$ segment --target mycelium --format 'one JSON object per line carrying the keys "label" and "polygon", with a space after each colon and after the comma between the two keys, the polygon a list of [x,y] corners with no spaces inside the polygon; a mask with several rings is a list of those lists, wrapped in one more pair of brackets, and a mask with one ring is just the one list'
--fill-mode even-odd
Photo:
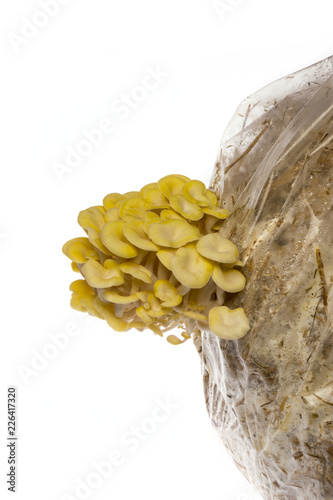
{"label": "mycelium", "polygon": [[139,191],[134,191],[123,194],[111,193],[104,198],[103,205],[91,207],[79,213],[78,222],[88,236],[71,239],[63,247],[64,254],[72,260],[72,269],[82,275],[84,279],[74,281],[69,288],[72,292],[71,305],[74,309],[105,319],[112,329],[122,332],[133,328],[141,331],[148,329],[159,335],[176,328],[182,329],[182,339],[170,334],[166,339],[173,344],[179,344],[190,338],[191,334],[201,330],[210,331],[222,339],[239,339],[249,331],[249,323],[242,307],[231,310],[223,306],[225,293],[237,293],[245,287],[245,278],[238,268],[242,266],[237,247],[228,239],[222,236],[223,222],[229,214],[228,210],[219,207],[216,195],[201,182],[178,174],[164,176],[158,182],[146,185]]}

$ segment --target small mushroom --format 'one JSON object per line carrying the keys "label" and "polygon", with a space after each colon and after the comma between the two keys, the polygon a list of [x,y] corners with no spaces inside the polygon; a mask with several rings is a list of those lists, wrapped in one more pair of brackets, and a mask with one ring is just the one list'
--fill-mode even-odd
{"label": "small mushroom", "polygon": [[208,207],[210,202],[210,198],[206,195],[207,191],[205,184],[203,182],[196,180],[191,180],[183,186],[182,193],[187,200],[192,203],[199,206],[204,207]]}
{"label": "small mushroom", "polygon": [[146,283],[152,283],[151,274],[152,274],[150,270],[145,267],[141,265],[130,262],[125,262],[121,264],[120,263],[119,268],[123,273],[131,275],[134,278],[142,281]]}
{"label": "small mushroom", "polygon": [[116,220],[120,220],[119,207],[113,207],[109,209],[104,213],[104,218],[105,222],[108,222]]}
{"label": "small mushroom", "polygon": [[239,256],[239,252],[235,244],[228,239],[223,237],[218,233],[209,233],[201,238],[197,243],[196,247],[199,253],[205,257],[212,260],[223,263],[231,263],[236,261]]}
{"label": "small mushroom", "polygon": [[100,314],[107,322],[110,327],[114,330],[120,332],[126,331],[130,327],[128,322],[115,316],[114,311],[114,304],[106,304],[101,301],[97,296],[95,302],[95,306],[97,310]]}
{"label": "small mushroom", "polygon": [[220,338],[227,340],[234,340],[239,339],[246,335],[250,328],[249,322],[246,316],[243,308],[239,308],[232,310],[225,306],[213,307],[209,312],[209,326],[211,331]]}
{"label": "small mushroom", "polygon": [[138,253],[137,249],[131,244],[127,240],[123,233],[123,229],[125,225],[125,222],[121,220],[117,221],[112,221],[105,223],[102,229],[101,234],[101,241],[114,255],[125,258],[131,258],[135,257]]}
{"label": "small mushroom", "polygon": [[105,222],[103,215],[105,212],[105,207],[91,207],[87,209],[79,212],[78,218],[78,222],[81,227],[86,230],[90,228],[100,231],[103,226]]}
{"label": "small mushroom", "polygon": [[157,252],[156,255],[162,264],[170,271],[172,270],[171,267],[171,262],[175,255],[177,250],[175,249],[162,249]]}
{"label": "small mushroom", "polygon": [[186,183],[186,181],[179,176],[174,174],[172,174],[164,177],[160,179],[157,183],[158,187],[163,194],[164,194],[167,199],[170,199],[173,195],[182,193],[182,189],[183,187]]}
{"label": "small mushroom", "polygon": [[183,195],[177,194],[170,197],[170,204],[173,209],[180,214],[186,219],[196,221],[202,218],[204,214],[202,209],[197,205],[187,200]]}
{"label": "small mushroom", "polygon": [[102,297],[109,302],[115,303],[118,304],[129,304],[138,301],[138,298],[136,294],[125,296],[121,295],[115,291],[110,289],[103,292],[102,293]]}
{"label": "small mushroom", "polygon": [[165,209],[161,211],[160,216],[161,219],[176,219],[185,220],[181,215],[174,210],[170,209]]}
{"label": "small mushroom", "polygon": [[159,247],[148,238],[143,228],[145,223],[144,221],[138,220],[127,222],[124,226],[123,230],[124,234],[128,241],[137,247],[143,250],[152,251],[158,251]]}
{"label": "small mushroom", "polygon": [[212,215],[219,219],[226,219],[228,216],[230,212],[226,209],[222,209],[218,207],[209,208],[207,207],[203,207],[202,209],[205,214]]}
{"label": "small mushroom", "polygon": [[156,245],[160,245],[165,247],[178,248],[192,241],[200,239],[200,234],[198,228],[188,223],[188,222],[176,219],[170,219],[168,220],[163,220],[158,223],[152,223],[148,226],[147,231],[149,237]]}
{"label": "small mushroom", "polygon": [[186,287],[193,288],[201,288],[205,286],[211,277],[213,270],[213,266],[210,261],[198,253],[194,244],[178,249],[174,257],[171,262],[171,268],[174,275],[178,281]]}
{"label": "small mushroom", "polygon": [[149,203],[150,207],[155,209],[158,208],[167,208],[169,205],[168,201],[163,193],[156,187],[157,188],[150,188],[146,190],[145,190],[143,198]]}
{"label": "small mushroom", "polygon": [[116,207],[117,202],[125,200],[125,197],[122,195],[118,193],[111,193],[107,195],[106,195],[103,200],[103,204],[106,210]]}
{"label": "small mushroom", "polygon": [[183,299],[181,295],[178,292],[177,288],[168,281],[161,279],[155,282],[154,287],[154,294],[162,301],[161,306],[164,307],[170,307],[172,308],[179,305]]}
{"label": "small mushroom", "polygon": [[62,250],[64,254],[74,262],[78,264],[85,263],[89,259],[99,259],[99,255],[94,247],[90,242],[88,238],[84,237],[79,237],[70,240],[63,245]]}
{"label": "small mushroom", "polygon": [[244,289],[246,283],[246,279],[244,275],[239,271],[235,269],[226,270],[222,270],[220,266],[216,264],[213,269],[212,278],[218,287],[223,290],[230,293],[235,293],[239,292]]}
{"label": "small mushroom", "polygon": [[124,278],[123,273],[120,269],[118,263],[111,259],[107,259],[102,266],[98,261],[94,260],[88,260],[82,267],[81,271],[87,282],[91,287],[98,288],[106,288],[112,286],[116,286],[120,285],[124,283]]}
{"label": "small mushroom", "polygon": [[122,219],[124,215],[127,210],[132,209],[137,209],[142,211],[143,212],[147,210],[149,206],[148,202],[145,200],[141,198],[134,197],[125,200],[122,202],[119,208],[119,214]]}

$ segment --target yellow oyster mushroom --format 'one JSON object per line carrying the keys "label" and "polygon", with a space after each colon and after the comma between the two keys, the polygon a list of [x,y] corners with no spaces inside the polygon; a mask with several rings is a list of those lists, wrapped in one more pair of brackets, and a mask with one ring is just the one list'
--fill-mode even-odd
{"label": "yellow oyster mushroom", "polygon": [[219,265],[215,265],[213,270],[212,277],[213,280],[220,289],[230,293],[235,293],[239,292],[244,289],[246,283],[246,279],[244,275],[240,271],[233,269],[223,271]]}
{"label": "yellow oyster mushroom", "polygon": [[161,211],[160,216],[161,219],[176,219],[185,220],[181,215],[174,210],[170,209],[165,209]]}
{"label": "yellow oyster mushroom", "polygon": [[107,195],[106,195],[103,200],[103,206],[104,206],[106,210],[116,207],[117,202],[125,200],[125,197],[122,195],[118,193],[111,193]]}
{"label": "yellow oyster mushroom", "polygon": [[173,209],[185,218],[191,220],[196,221],[202,218],[204,214],[202,209],[197,205],[189,201],[183,196],[179,194],[175,194],[170,199],[170,204]]}
{"label": "yellow oyster mushroom", "polygon": [[122,217],[122,220],[126,222],[132,221],[135,220],[144,220],[145,216],[145,212],[142,210],[134,208],[126,209]]}
{"label": "yellow oyster mushroom", "polygon": [[195,245],[189,245],[185,247],[179,248],[171,262],[171,268],[174,275],[178,281],[186,287],[191,288],[202,288],[208,283],[213,271],[213,264],[207,259],[197,252]]}
{"label": "yellow oyster mushroom", "polygon": [[208,320],[207,316],[204,315],[200,313],[194,311],[182,310],[182,314],[183,314],[188,317],[195,320],[200,321],[206,322]]}
{"label": "yellow oyster mushroom", "polygon": [[202,209],[205,214],[212,215],[219,219],[226,219],[228,216],[230,212],[226,209],[224,209],[217,207],[207,208],[209,207],[203,207]]}
{"label": "yellow oyster mushroom", "polygon": [[145,200],[141,198],[135,197],[124,200],[119,207],[120,218],[121,217],[122,219],[124,215],[127,210],[132,209],[137,209],[143,211],[143,212],[147,210],[149,206],[149,203]]}
{"label": "yellow oyster mushroom", "polygon": [[209,233],[201,238],[197,243],[196,247],[198,252],[205,257],[212,260],[223,263],[232,263],[236,261],[239,256],[239,252],[235,244],[228,239],[223,237],[218,233]]}
{"label": "yellow oyster mushroom", "polygon": [[109,302],[115,303],[118,304],[129,304],[135,302],[139,300],[137,295],[136,294],[125,296],[120,294],[113,290],[107,290],[103,292],[102,293],[102,297]]}
{"label": "yellow oyster mushroom", "polygon": [[111,256],[112,255],[110,251],[105,247],[101,241],[100,234],[101,233],[93,228],[88,228],[87,230],[87,234],[90,242],[99,250],[104,254],[107,256]]}
{"label": "yellow oyster mushroom", "polygon": [[113,221],[116,220],[120,220],[119,207],[113,207],[109,209],[104,213],[104,221],[107,222]]}
{"label": "yellow oyster mushroom", "polygon": [[69,289],[72,293],[70,304],[71,307],[76,310],[82,312],[87,312],[87,307],[81,303],[82,298],[90,297],[95,298],[95,293],[92,287],[91,288],[85,280],[80,279],[71,283]]}
{"label": "yellow oyster mushroom", "polygon": [[147,310],[142,306],[138,306],[140,307],[136,308],[136,313],[139,318],[141,318],[144,323],[148,325],[153,323],[154,322],[154,318],[150,316],[147,312]]}
{"label": "yellow oyster mushroom", "polygon": [[244,331],[244,317],[239,313],[229,316],[222,306],[226,293],[239,292],[245,285],[245,277],[233,267],[242,265],[237,248],[232,242],[215,231],[220,229],[229,212],[220,208],[216,195],[201,182],[178,174],[173,174],[146,185],[139,191],[130,191],[123,194],[111,193],[103,199],[103,206],[94,206],[80,212],[77,220],[87,234],[88,238],[75,238],[63,245],[63,251],[72,261],[73,270],[82,274],[85,279],[71,285],[71,304],[74,309],[105,319],[110,327],[120,332],[135,328],[141,331],[149,329],[159,336],[176,327],[189,331],[181,333],[181,338],[171,334],[167,338],[169,343],[176,345],[188,340],[201,323],[206,330],[209,322],[211,331],[218,336],[239,335]]}
{"label": "yellow oyster mushroom", "polygon": [[170,313],[172,310],[172,308],[169,308],[163,307],[159,299],[151,292],[148,297],[148,304],[150,308],[150,309],[147,310],[147,314],[152,317],[154,318],[158,318],[165,315]]}
{"label": "yellow oyster mushroom", "polygon": [[209,189],[206,190],[205,196],[208,198],[209,202],[208,208],[217,207],[218,205],[218,201],[217,197],[214,192]]}
{"label": "yellow oyster mushroom", "polygon": [[191,180],[183,186],[182,192],[183,196],[190,202],[196,205],[203,207],[208,207],[210,202],[210,198],[206,194],[207,190],[205,185],[203,182],[196,180]]}
{"label": "yellow oyster mushroom", "polygon": [[117,221],[111,221],[106,223],[103,227],[101,233],[101,241],[114,255],[125,258],[132,258],[137,257],[138,251],[126,238],[123,233],[123,229],[125,225],[125,222],[121,220]]}
{"label": "yellow oyster mushroom", "polygon": [[182,302],[183,298],[178,292],[177,288],[168,281],[161,279],[155,282],[154,287],[154,295],[162,301],[161,306],[164,307],[173,307],[177,306]]}
{"label": "yellow oyster mushroom", "polygon": [[100,315],[106,320],[108,324],[114,331],[122,332],[127,330],[131,327],[127,321],[117,317],[114,313],[114,304],[106,304],[101,301],[99,297],[96,297],[95,302],[95,306]]}
{"label": "yellow oyster mushroom", "polygon": [[179,176],[175,174],[170,174],[160,179],[157,183],[159,190],[164,194],[167,199],[170,199],[173,195],[182,193],[182,189],[186,182],[186,181]]}
{"label": "yellow oyster mushroom", "polygon": [[126,198],[125,199],[137,198],[141,198],[139,197],[141,196],[139,191],[130,191],[123,194],[125,195],[122,195]]}
{"label": "yellow oyster mushroom", "polygon": [[102,265],[98,262],[94,260],[90,260],[85,263],[82,267],[81,271],[87,282],[91,287],[98,288],[107,288],[111,286],[118,286],[124,283],[124,279],[123,272],[119,269],[119,265],[115,261],[111,259],[107,259],[104,263],[104,265]]}
{"label": "yellow oyster mushroom", "polygon": [[188,243],[200,239],[200,234],[198,228],[188,223],[188,222],[176,219],[170,219],[155,223],[153,222],[148,226],[147,231],[149,237],[156,245],[160,245],[165,247],[178,248]]}
{"label": "yellow oyster mushroom", "polygon": [[145,200],[149,203],[150,207],[154,209],[159,208],[165,208],[169,206],[168,200],[167,199],[163,193],[157,188],[151,188],[144,191],[144,200]]}
{"label": "yellow oyster mushroom", "polygon": [[78,272],[79,273],[80,271],[76,262],[71,262],[71,267],[74,272]]}
{"label": "yellow oyster mushroom", "polygon": [[171,262],[175,255],[177,250],[175,249],[162,249],[157,252],[156,255],[162,264],[170,271],[172,270],[171,267]]}
{"label": "yellow oyster mushroom", "polygon": [[81,304],[86,310],[89,314],[100,319],[104,319],[103,317],[98,311],[95,306],[95,304],[96,296],[89,295],[89,296],[82,297],[80,300]]}
{"label": "yellow oyster mushroom", "polygon": [[143,198],[144,196],[144,194],[147,189],[153,189],[158,187],[156,182],[152,182],[154,183],[149,183],[144,186],[140,189],[140,194]]}
{"label": "yellow oyster mushroom", "polygon": [[232,310],[225,306],[213,307],[209,312],[209,326],[211,331],[220,338],[227,340],[236,340],[245,336],[250,329],[248,318],[246,316],[243,308],[239,308]]}
{"label": "yellow oyster mushroom", "polygon": [[146,217],[146,219],[143,226],[143,229],[146,234],[148,234],[148,230],[149,226],[153,223],[158,223],[162,222],[162,219],[156,214],[155,213],[155,217],[151,217],[153,216]]}
{"label": "yellow oyster mushroom", "polygon": [[63,253],[75,263],[85,263],[89,259],[99,259],[98,253],[94,247],[90,242],[88,238],[84,237],[79,237],[70,240],[63,245],[62,249]]}
{"label": "yellow oyster mushroom", "polygon": [[120,263],[119,268],[123,273],[131,275],[134,278],[142,281],[146,283],[152,283],[151,275],[152,275],[151,271],[143,266],[139,264],[137,264],[130,262],[125,262],[121,264]]}
{"label": "yellow oyster mushroom", "polygon": [[100,231],[103,226],[105,222],[103,215],[105,211],[104,207],[91,207],[87,209],[79,212],[78,218],[78,222],[81,227],[86,230],[90,228]]}
{"label": "yellow oyster mushroom", "polygon": [[183,343],[187,340],[191,338],[191,336],[186,332],[182,332],[181,334],[183,338],[183,340],[180,339],[174,335],[169,335],[166,340],[171,344],[174,345],[178,345]]}
{"label": "yellow oyster mushroom", "polygon": [[150,251],[158,251],[159,247],[148,238],[146,233],[143,228],[146,222],[139,220],[134,221],[130,221],[125,224],[123,230],[124,234],[128,241],[137,247],[143,250]]}

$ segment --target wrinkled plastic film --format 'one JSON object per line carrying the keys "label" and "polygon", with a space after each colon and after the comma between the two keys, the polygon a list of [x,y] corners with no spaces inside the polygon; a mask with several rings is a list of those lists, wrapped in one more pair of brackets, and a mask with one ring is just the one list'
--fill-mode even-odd
{"label": "wrinkled plastic film", "polygon": [[271,84],[243,101],[228,126],[223,137],[211,185],[221,198],[221,206],[232,211],[220,231],[240,248],[247,284],[244,290],[233,297],[227,293],[225,303],[229,308],[243,307],[250,321],[251,331],[239,341],[224,341],[205,331],[194,339],[202,360],[204,388],[209,416],[216,431],[238,467],[265,499],[333,499],[333,314],[332,310],[333,254],[333,56],[312,66]]}

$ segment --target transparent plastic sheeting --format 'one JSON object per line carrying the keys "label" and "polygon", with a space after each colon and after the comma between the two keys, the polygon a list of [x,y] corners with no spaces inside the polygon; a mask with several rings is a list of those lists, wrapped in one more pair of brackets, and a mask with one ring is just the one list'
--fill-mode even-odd
{"label": "transparent plastic sheeting", "polygon": [[225,341],[208,332],[203,332],[193,339],[201,357],[204,388],[207,408],[212,424],[236,465],[266,500],[276,499],[295,500],[333,499],[333,215],[333,56],[314,65],[274,82],[246,99],[240,104],[223,137],[211,185],[220,196],[222,206],[232,211],[220,232],[234,242],[240,250],[247,282],[245,289],[238,294],[227,296],[226,304],[230,309],[243,306],[251,325],[251,331],[239,341]]}

